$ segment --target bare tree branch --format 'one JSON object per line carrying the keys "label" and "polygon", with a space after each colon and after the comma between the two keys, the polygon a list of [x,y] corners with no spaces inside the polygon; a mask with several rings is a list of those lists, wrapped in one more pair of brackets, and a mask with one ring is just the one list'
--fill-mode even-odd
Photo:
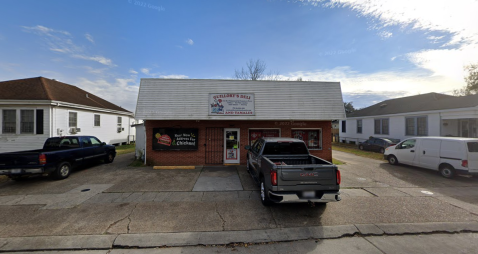
{"label": "bare tree branch", "polygon": [[243,80],[280,80],[280,76],[279,72],[275,72],[271,71],[267,74],[265,74],[265,72],[267,68],[267,66],[265,62],[259,59],[256,60],[250,59],[246,64],[247,69],[241,68],[241,70],[235,70],[234,78],[236,79]]}

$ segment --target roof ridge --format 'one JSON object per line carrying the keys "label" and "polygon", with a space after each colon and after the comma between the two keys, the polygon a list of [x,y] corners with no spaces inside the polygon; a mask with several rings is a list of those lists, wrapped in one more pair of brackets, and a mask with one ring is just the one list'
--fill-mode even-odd
{"label": "roof ridge", "polygon": [[40,78],[39,76],[41,86],[45,92],[46,95],[49,100],[53,100],[49,91],[49,88],[46,82],[45,83],[46,79],[46,78],[40,76]]}

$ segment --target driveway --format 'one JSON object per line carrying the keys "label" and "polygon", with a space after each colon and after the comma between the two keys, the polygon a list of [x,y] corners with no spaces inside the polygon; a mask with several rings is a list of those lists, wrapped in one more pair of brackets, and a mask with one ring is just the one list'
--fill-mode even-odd
{"label": "driveway", "polygon": [[34,178],[23,182],[5,181],[0,183],[0,237],[39,236],[94,235],[153,233],[239,231],[359,224],[445,222],[472,222],[478,220],[478,188],[477,179],[460,177],[454,180],[444,179],[434,172],[406,166],[393,166],[383,162],[334,151],[332,156],[347,163],[339,166],[342,173],[343,201],[312,208],[305,204],[292,204],[264,207],[260,204],[258,189],[244,167],[199,167],[193,170],[154,170],[150,167],[128,167],[133,158],[131,154],[119,155],[113,164],[99,164],[76,171],[67,180],[53,181],[47,178]]}

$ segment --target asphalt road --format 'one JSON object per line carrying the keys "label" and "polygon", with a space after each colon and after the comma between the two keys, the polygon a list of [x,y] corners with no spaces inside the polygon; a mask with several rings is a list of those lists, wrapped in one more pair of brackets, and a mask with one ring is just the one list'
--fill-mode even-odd
{"label": "asphalt road", "polygon": [[243,166],[236,169],[243,190],[213,191],[192,191],[203,169],[187,170],[154,170],[150,167],[127,167],[133,158],[131,154],[118,156],[113,164],[97,164],[76,171],[67,180],[55,181],[42,177],[19,182],[8,180],[0,181],[0,238],[28,236],[108,235],[125,234],[187,232],[208,232],[262,230],[301,227],[389,223],[466,222],[478,221],[478,179],[461,177],[451,180],[442,178],[437,172],[406,166],[392,166],[385,162],[334,151],[332,156],[347,163],[339,166],[342,173],[342,201],[312,208],[305,204],[292,204],[263,207],[260,202],[257,188]]}

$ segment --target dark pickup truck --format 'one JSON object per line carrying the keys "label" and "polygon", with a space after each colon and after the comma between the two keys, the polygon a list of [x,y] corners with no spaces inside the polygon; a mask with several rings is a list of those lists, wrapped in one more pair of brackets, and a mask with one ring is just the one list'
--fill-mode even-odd
{"label": "dark pickup truck", "polygon": [[91,136],[67,136],[63,137],[56,137],[48,138],[45,143],[43,149],[17,152],[5,153],[0,154],[0,175],[6,175],[14,180],[19,180],[29,175],[47,174],[56,179],[65,179],[70,175],[72,168],[95,160],[103,160],[107,163],[112,163],[116,155],[116,151],[114,146],[105,144],[95,137]]}
{"label": "dark pickup truck", "polygon": [[248,170],[252,176],[260,185],[262,203],[266,206],[276,203],[288,203],[307,202],[312,205],[319,203],[335,202],[341,200],[339,191],[341,178],[340,173],[336,165],[310,154],[304,142],[298,139],[286,138],[260,138],[251,146],[244,147],[248,150],[247,159],[247,166]]}

